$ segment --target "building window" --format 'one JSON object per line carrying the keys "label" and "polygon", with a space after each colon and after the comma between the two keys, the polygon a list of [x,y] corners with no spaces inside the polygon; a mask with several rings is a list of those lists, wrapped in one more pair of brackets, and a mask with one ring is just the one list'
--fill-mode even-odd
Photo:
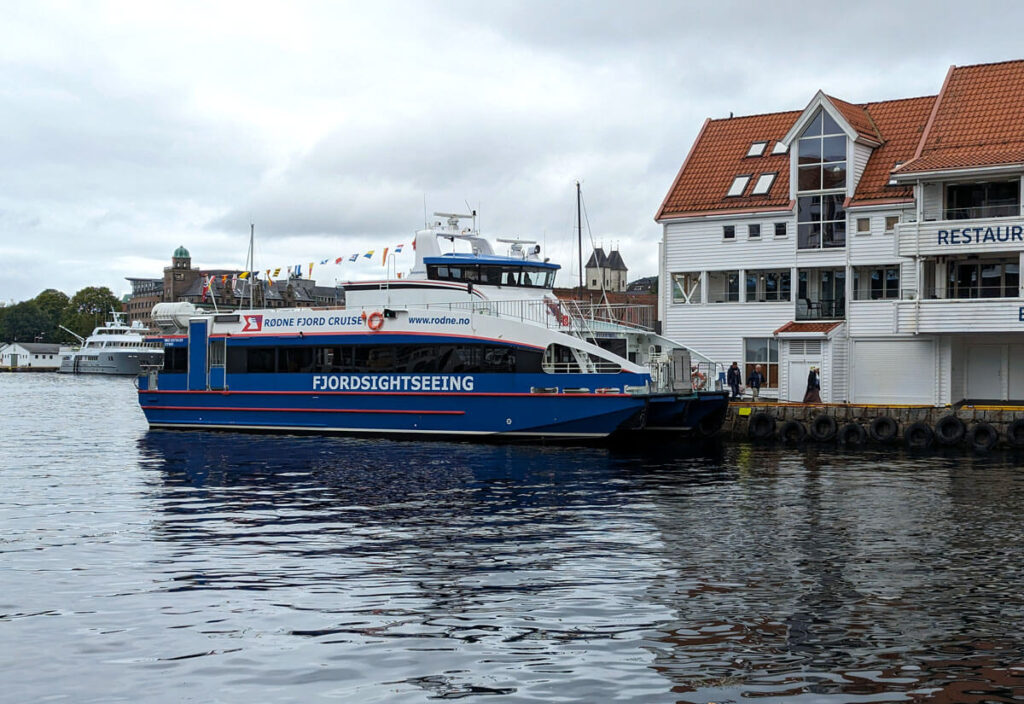
{"label": "building window", "polygon": [[777,174],[775,173],[763,173],[758,178],[750,195],[763,195],[769,192],[773,184]]}
{"label": "building window", "polygon": [[760,224],[748,224],[748,239],[760,239]]}
{"label": "building window", "polygon": [[777,155],[784,154],[788,151],[788,147],[784,143],[780,142],[776,142],[771,152],[772,155]]}
{"label": "building window", "polygon": [[776,222],[774,225],[774,231],[775,237],[780,238],[785,238],[788,234],[788,224],[785,222]]}
{"label": "building window", "polygon": [[791,296],[791,272],[788,268],[779,270],[747,270],[746,275],[746,302],[782,302],[789,301]]}
{"label": "building window", "polygon": [[702,302],[701,297],[701,276],[700,272],[672,273],[672,281],[673,303],[694,304],[698,304]]}
{"label": "building window", "polygon": [[887,216],[885,219],[885,233],[892,233],[899,222],[899,216]]}
{"label": "building window", "polygon": [[801,193],[832,191],[838,192],[798,196],[798,249],[813,249],[845,246],[846,234],[846,216],[844,208],[846,181],[846,156],[847,138],[838,125],[826,111],[820,110],[802,134],[798,143],[798,173],[797,190]]}
{"label": "building window", "polygon": [[723,228],[723,239],[735,239],[735,225],[724,225]]}
{"label": "building window", "polygon": [[841,247],[845,246],[846,234],[846,216],[844,206],[845,194],[838,193],[798,197],[798,249],[811,249]]}
{"label": "building window", "polygon": [[952,262],[948,267],[948,277],[947,290],[949,298],[1000,298],[1005,297],[1014,298],[1019,296],[1020,276],[1019,260],[969,260]]}
{"label": "building window", "polygon": [[749,175],[741,175],[735,177],[727,193],[727,197],[732,197],[741,196],[750,180],[751,176]]}
{"label": "building window", "polygon": [[767,145],[767,141],[761,141],[752,143],[746,155],[748,157],[757,157],[761,156],[764,152]]}
{"label": "building window", "polygon": [[846,188],[846,156],[847,136],[827,112],[821,110],[801,136],[798,145],[798,191],[813,191]]}
{"label": "building window", "polygon": [[745,338],[744,343],[744,379],[748,380],[756,365],[761,365],[761,372],[765,377],[766,381],[762,384],[762,388],[777,388],[779,379],[778,368],[779,361],[778,342],[777,338]]}
{"label": "building window", "polygon": [[854,269],[853,288],[853,295],[855,301],[896,299],[900,298],[900,265],[887,265],[872,267],[859,267]]}
{"label": "building window", "polygon": [[708,299],[709,303],[739,302],[739,272],[736,270],[728,271],[708,272]]}
{"label": "building window", "polygon": [[856,223],[856,230],[857,234],[869,234],[870,232],[871,223],[870,218],[857,218]]}
{"label": "building window", "polygon": [[990,218],[997,217],[1013,217],[1021,215],[1020,200],[1020,184],[1018,180],[962,184],[947,184],[946,189],[946,197],[944,213],[944,219],[949,220]]}

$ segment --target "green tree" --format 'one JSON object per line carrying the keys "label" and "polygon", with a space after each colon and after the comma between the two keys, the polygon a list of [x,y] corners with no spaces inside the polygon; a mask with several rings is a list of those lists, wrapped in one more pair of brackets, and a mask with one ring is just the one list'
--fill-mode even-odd
{"label": "green tree", "polygon": [[38,305],[32,300],[5,307],[3,315],[0,319],[0,340],[12,342],[21,342],[52,341],[46,336],[50,326],[50,320]]}
{"label": "green tree", "polygon": [[107,287],[87,287],[79,291],[72,297],[64,311],[62,324],[81,336],[86,337],[91,334],[94,328],[100,325],[109,318],[111,310],[122,311],[122,304]]}
{"label": "green tree", "polygon": [[57,326],[63,319],[64,312],[69,303],[69,297],[61,291],[50,288],[40,293],[33,301],[49,319],[50,323],[46,331],[46,341],[53,342],[63,339],[71,339],[68,335]]}

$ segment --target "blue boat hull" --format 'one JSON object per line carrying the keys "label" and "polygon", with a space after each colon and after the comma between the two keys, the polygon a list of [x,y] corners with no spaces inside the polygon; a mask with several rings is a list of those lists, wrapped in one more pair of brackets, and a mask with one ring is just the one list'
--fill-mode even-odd
{"label": "blue boat hull", "polygon": [[[698,426],[701,417],[715,410],[711,399],[687,396],[624,393],[623,382],[643,383],[640,375],[567,375],[561,375],[562,387],[543,387],[552,377],[519,374],[478,376],[470,391],[330,390],[327,383],[314,380],[315,375],[298,374],[263,378],[254,375],[226,380],[226,390],[189,390],[186,376],[162,373],[159,389],[149,390],[147,377],[140,377],[139,402],[151,427],[357,434],[463,436],[489,436],[562,439],[605,437],[620,431],[641,429],[653,423],[684,430]],[[444,387],[452,382],[443,379],[434,386]],[[256,388],[239,388],[240,384]]]}

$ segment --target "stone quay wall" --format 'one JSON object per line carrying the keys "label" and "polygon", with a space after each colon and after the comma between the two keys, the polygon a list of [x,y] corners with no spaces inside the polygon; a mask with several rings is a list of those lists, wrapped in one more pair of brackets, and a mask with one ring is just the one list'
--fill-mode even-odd
{"label": "stone quay wall", "polygon": [[[914,423],[924,423],[935,432],[937,424],[948,416],[955,416],[963,422],[964,438],[953,443],[943,442],[937,431],[934,440],[936,445],[942,444],[968,446],[972,427],[983,423],[989,425],[998,432],[997,447],[1021,447],[1012,442],[1007,434],[1024,422],[1024,407],[995,406],[928,407],[924,406],[829,404],[801,404],[765,402],[755,403],[731,402],[722,431],[723,437],[735,441],[751,439],[749,420],[759,413],[767,413],[775,419],[775,434],[771,439],[780,440],[779,431],[787,421],[798,421],[808,430],[815,419],[823,415],[833,417],[839,430],[848,423],[857,423],[867,432],[873,420],[886,415],[898,423],[898,433],[892,442],[905,442],[905,430]],[[809,434],[806,442],[816,442]],[[874,441],[868,436],[864,441],[869,444]]]}

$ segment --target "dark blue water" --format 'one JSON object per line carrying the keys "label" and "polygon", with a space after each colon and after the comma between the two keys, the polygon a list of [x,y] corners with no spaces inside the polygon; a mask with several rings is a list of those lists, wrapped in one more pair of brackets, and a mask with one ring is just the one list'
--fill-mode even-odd
{"label": "dark blue water", "polygon": [[1024,475],[1015,456],[909,455],[895,451],[849,454],[754,447],[613,449],[538,447],[227,434],[147,432],[130,379],[0,374],[4,411],[0,441],[0,700],[14,702],[421,702],[440,699],[518,702],[739,702],[1024,702]]}

